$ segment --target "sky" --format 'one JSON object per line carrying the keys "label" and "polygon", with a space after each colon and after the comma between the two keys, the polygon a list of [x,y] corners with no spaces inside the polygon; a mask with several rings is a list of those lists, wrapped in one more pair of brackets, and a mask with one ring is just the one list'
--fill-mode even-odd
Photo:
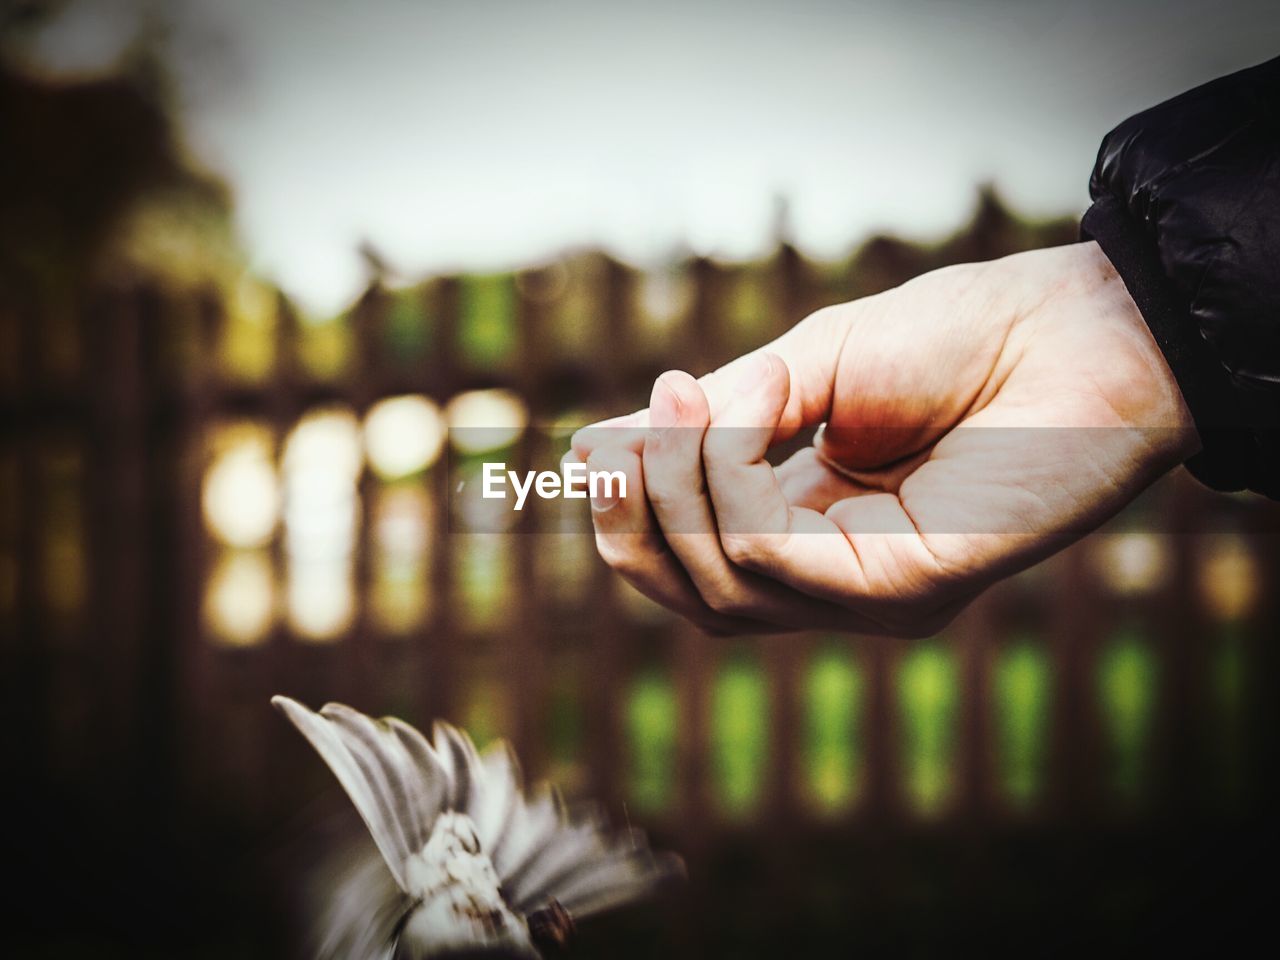
{"label": "sky", "polygon": [[313,311],[329,312],[350,301],[366,278],[357,247],[366,241],[406,277],[448,269],[503,269],[535,262],[568,248],[599,244],[636,263],[653,263],[682,248],[729,258],[749,257],[771,244],[777,197],[787,198],[794,240],[811,256],[838,257],[873,230],[929,239],[963,223],[980,182],[994,182],[1018,210],[1034,215],[1079,214],[1087,204],[1087,178],[1102,135],[1127,115],[1203,81],[1280,53],[1280,2],[941,0],[610,3],[600,0],[73,0],[41,40],[48,61],[71,71],[111,60],[147,8],[164,18],[186,134],[195,157],[233,187],[237,228],[253,265]]}

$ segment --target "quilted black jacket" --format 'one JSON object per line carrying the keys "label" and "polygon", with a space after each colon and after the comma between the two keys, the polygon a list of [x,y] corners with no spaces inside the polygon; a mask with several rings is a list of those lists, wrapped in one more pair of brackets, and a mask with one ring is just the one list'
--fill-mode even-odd
{"label": "quilted black jacket", "polygon": [[1280,500],[1280,62],[1280,57],[1201,86],[1124,121],[1104,138],[1089,187],[1094,202],[1082,221],[1083,236],[1096,240],[1124,279],[1177,379],[1201,435],[1203,450],[1186,464],[1202,482],[1221,490],[1251,489]]}

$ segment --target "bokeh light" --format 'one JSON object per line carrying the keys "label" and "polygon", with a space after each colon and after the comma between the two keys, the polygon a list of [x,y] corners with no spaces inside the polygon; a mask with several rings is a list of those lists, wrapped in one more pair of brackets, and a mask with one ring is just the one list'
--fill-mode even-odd
{"label": "bokeh light", "polygon": [[959,702],[959,683],[954,649],[938,641],[931,641],[918,646],[905,657],[899,668],[898,687],[902,715],[903,753],[906,796],[914,812],[927,817],[940,814],[950,799],[954,783],[954,745]]}
{"label": "bokeh light", "polygon": [[371,468],[383,479],[390,480],[408,476],[426,469],[436,461],[445,439],[446,425],[441,410],[431,401],[423,396],[410,395],[385,399],[374,405],[366,415],[364,427],[365,452]]}
{"label": "bokeh light", "polygon": [[379,491],[372,507],[372,526],[374,553],[374,575],[370,600],[376,625],[391,636],[407,634],[422,624],[430,614],[433,595],[430,580],[431,547],[434,537],[432,503],[428,492],[418,486],[396,485]]}
{"label": "bokeh light", "polygon": [[253,550],[249,551],[229,550],[223,552],[209,574],[205,589],[203,617],[206,628],[216,639],[230,646],[246,647],[256,645],[266,638],[273,624],[276,602],[273,572],[269,555],[264,551]]}
{"label": "bokeh light", "polygon": [[318,560],[291,560],[288,575],[287,596],[289,623],[300,639],[318,642],[333,641],[350,626],[355,614],[355,600],[353,578],[348,566],[336,559],[325,558]]}
{"label": "bokeh light", "polygon": [[1105,583],[1117,594],[1132,595],[1149,592],[1159,587],[1170,570],[1169,545],[1165,537],[1155,532],[1130,532],[1101,535],[1098,539],[1097,568]]}
{"label": "bokeh light", "polygon": [[280,509],[280,492],[273,460],[272,439],[268,428],[248,423],[227,426],[214,432],[211,446],[215,452],[203,479],[202,500],[203,512],[207,529],[225,545],[240,548],[259,547],[269,541],[275,529]]}
{"label": "bokeh light", "polygon": [[813,657],[806,670],[803,683],[803,701],[805,706],[804,763],[808,798],[818,811],[829,815],[848,808],[856,797],[861,763],[858,739],[859,721],[863,708],[864,685],[858,666],[847,649],[833,644]]}
{"label": "bokeh light", "polygon": [[652,668],[638,672],[631,682],[626,701],[624,723],[626,727],[629,765],[627,783],[629,801],[641,814],[660,814],[668,812],[675,803],[675,775],[677,759],[679,724],[678,706],[674,685],[668,671]]}
{"label": "bokeh light", "polygon": [[466,391],[452,398],[447,405],[446,412],[452,446],[463,454],[479,454],[508,447],[519,439],[528,423],[528,410],[522,399],[512,391],[504,389]]}
{"label": "bokeh light", "polygon": [[1158,665],[1155,655],[1145,638],[1137,629],[1125,628],[1115,633],[1101,653],[1098,674],[1098,689],[1110,750],[1110,775],[1112,787],[1120,798],[1131,803],[1138,799],[1145,784],[1148,756],[1147,748],[1154,721]]}
{"label": "bokeh light", "polygon": [[1044,773],[1048,758],[1048,740],[1052,678],[1049,656],[1043,647],[1028,639],[1016,640],[1001,650],[994,665],[993,690],[998,787],[1002,797],[1017,808],[1030,808],[1038,800],[1044,784]]}
{"label": "bokeh light", "polygon": [[350,625],[355,613],[353,558],[359,522],[357,484],[363,460],[358,421],[348,409],[332,408],[312,412],[301,419],[285,442],[283,457],[285,546],[288,563],[287,604],[290,624],[301,638],[320,641],[337,638]]}
{"label": "bokeh light", "polygon": [[720,667],[710,692],[711,752],[714,798],[725,815],[731,818],[744,818],[753,815],[762,799],[768,767],[770,722],[768,679],[758,660],[744,651],[731,656]]}
{"label": "bokeh light", "polygon": [[1198,573],[1198,586],[1208,613],[1216,620],[1227,622],[1239,620],[1248,615],[1255,605],[1261,586],[1257,562],[1244,539],[1237,535],[1223,534],[1213,538],[1204,548]]}

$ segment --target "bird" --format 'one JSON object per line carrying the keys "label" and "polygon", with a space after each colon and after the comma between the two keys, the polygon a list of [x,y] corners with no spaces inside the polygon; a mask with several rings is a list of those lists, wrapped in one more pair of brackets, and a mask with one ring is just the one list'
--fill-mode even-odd
{"label": "bird", "polygon": [[479,752],[465,732],[441,720],[433,725],[431,742],[418,729],[394,717],[374,719],[347,705],[330,702],[317,712],[284,695],[271,701],[314,747],[349,796],[373,842],[346,856],[326,881],[313,924],[314,947],[319,960],[435,960],[442,957],[493,957],[540,960],[544,949],[565,947],[578,920],[642,900],[685,873],[683,862],[677,854],[653,851],[640,830],[613,831],[597,807],[570,814],[557,790],[544,782],[526,791],[514,751],[502,740]]}

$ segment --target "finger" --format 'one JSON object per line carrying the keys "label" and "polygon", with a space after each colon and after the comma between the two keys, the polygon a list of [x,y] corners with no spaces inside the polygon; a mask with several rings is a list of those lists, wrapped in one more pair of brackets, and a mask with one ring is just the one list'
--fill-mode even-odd
{"label": "finger", "polygon": [[607,448],[594,454],[586,464],[588,471],[621,472],[626,479],[627,496],[605,495],[599,485],[591,506],[597,551],[608,565],[648,598],[684,617],[706,632],[721,635],[773,632],[771,626],[760,622],[724,616],[714,611],[704,603],[684,570],[675,559],[660,535],[645,498],[641,457],[628,451]]}
{"label": "finger", "polygon": [[648,409],[591,424],[576,431],[570,439],[570,450],[577,455],[579,461],[585,462],[596,449],[609,445],[631,450],[638,455],[642,449],[644,435],[648,429]]}
{"label": "finger", "polygon": [[823,513],[833,504],[841,500],[871,492],[868,487],[833,469],[819,456],[814,448],[808,447],[798,451],[776,468],[775,473],[784,498],[791,506],[804,507]]}
{"label": "finger", "polygon": [[697,381],[678,371],[664,374],[655,384],[651,401],[651,430],[644,443],[643,464],[646,488],[655,520],[671,550],[710,609],[729,616],[744,617],[793,628],[818,627],[857,630],[862,626],[846,611],[831,604],[817,602],[779,584],[736,567],[724,554],[706,487],[702,463],[702,446],[711,414]]}
{"label": "finger", "polygon": [[[764,459],[773,430],[787,403],[789,388],[786,367],[765,353],[742,380],[755,385],[750,389],[740,386],[731,404],[712,421],[703,444],[703,461],[707,486],[723,552],[732,565],[774,578],[819,601],[853,609],[859,597],[848,589],[857,558],[850,543],[833,519],[811,510],[795,508],[785,497],[776,470]],[[909,523],[899,524],[891,529],[915,533]],[[880,612],[875,604],[870,605],[871,613]],[[872,500],[873,508],[882,501]]]}
{"label": "finger", "polygon": [[714,412],[703,444],[702,457],[708,490],[722,542],[726,547],[734,535],[741,533],[785,533],[790,525],[789,506],[782,492],[775,469],[764,459],[789,397],[789,374],[782,360],[762,350],[752,356],[752,362],[744,365],[735,383],[733,396],[718,413]]}
{"label": "finger", "polygon": [[[821,310],[809,316],[773,342],[736,360],[698,380],[713,416],[721,414],[744,383],[750,385],[753,366],[760,353],[767,351],[780,359],[787,368],[791,389],[780,417],[773,442],[785,441],[805,426],[815,426],[828,418],[832,405],[832,394],[838,360],[853,321],[854,305],[848,304]],[[649,423],[649,409],[644,409],[626,416],[586,427],[574,435],[572,445],[583,460],[602,443],[613,443],[640,452]]]}
{"label": "finger", "polygon": [[824,513],[801,507],[790,508],[790,526],[786,534],[741,532],[725,539],[727,553],[739,567],[769,578],[806,596],[845,608],[863,632],[909,637],[927,636],[939,630],[975,593],[975,585],[960,571],[944,566],[915,526],[900,500],[892,494],[867,491],[831,505]]}

